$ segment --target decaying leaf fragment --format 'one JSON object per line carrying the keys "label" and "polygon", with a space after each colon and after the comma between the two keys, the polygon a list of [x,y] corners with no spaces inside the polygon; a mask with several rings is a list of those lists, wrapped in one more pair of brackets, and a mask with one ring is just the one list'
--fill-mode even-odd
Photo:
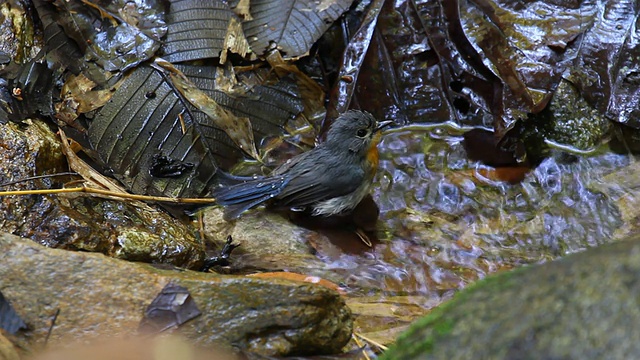
{"label": "decaying leaf fragment", "polygon": [[266,59],[277,75],[282,78],[290,74],[294,74],[304,105],[304,116],[309,120],[314,122],[324,116],[325,110],[324,105],[325,93],[318,83],[312,79],[306,74],[299,70],[297,66],[289,62],[285,61],[278,50],[273,50],[268,54]]}
{"label": "decaying leaf fragment", "polygon": [[244,57],[250,52],[250,48],[248,43],[244,35],[241,23],[236,18],[232,17],[229,22],[229,23],[220,55],[220,64],[224,64],[226,61],[228,51],[238,54]]}
{"label": "decaying leaf fragment", "polygon": [[248,118],[236,116],[223,108],[194,84],[180,71],[171,64],[161,59],[157,59],[154,63],[168,71],[170,79],[175,87],[187,101],[211,118],[216,126],[222,129],[234,142],[239,148],[255,159],[259,159],[255,144],[251,123]]}
{"label": "decaying leaf fragment", "polygon": [[173,327],[177,327],[201,314],[193,298],[185,287],[169,283],[162,290],[147,308],[145,312],[145,315],[140,324],[139,331],[145,333],[158,333]]}
{"label": "decaying leaf fragment", "polygon": [[254,20],[250,13],[250,0],[239,0],[237,4],[234,8],[233,11],[240,17],[246,21]]}
{"label": "decaying leaf fragment", "polygon": [[118,85],[113,89],[108,89],[91,91],[97,84],[81,73],[78,76],[71,74],[63,86],[61,92],[62,102],[55,104],[56,113],[54,117],[68,124],[72,124],[75,119],[81,114],[97,109],[103,106],[108,102]]}

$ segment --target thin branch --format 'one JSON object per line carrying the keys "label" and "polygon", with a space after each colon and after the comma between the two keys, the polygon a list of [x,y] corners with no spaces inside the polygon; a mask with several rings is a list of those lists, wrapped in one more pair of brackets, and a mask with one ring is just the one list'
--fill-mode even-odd
{"label": "thin branch", "polygon": [[75,172],[60,172],[62,173],[48,174],[42,175],[29,177],[1,184],[0,183],[0,188],[32,180],[64,176],[78,176],[79,174]]}
{"label": "thin branch", "polygon": [[385,351],[388,350],[388,347],[377,342],[369,338],[368,338],[361,334],[356,332],[355,332],[352,334],[360,338],[381,349]]}
{"label": "thin branch", "polygon": [[215,198],[176,198],[152,196],[140,195],[110,191],[83,186],[74,188],[52,189],[24,190],[16,191],[0,191],[0,196],[19,195],[32,195],[49,194],[72,193],[86,193],[98,195],[107,196],[114,198],[155,202],[180,203],[199,204],[211,204],[215,202]]}

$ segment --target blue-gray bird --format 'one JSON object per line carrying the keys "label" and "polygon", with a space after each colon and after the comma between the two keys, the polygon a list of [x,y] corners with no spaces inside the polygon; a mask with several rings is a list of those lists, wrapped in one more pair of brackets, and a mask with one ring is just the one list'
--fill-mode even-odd
{"label": "blue-gray bird", "polygon": [[274,208],[306,209],[314,216],[327,216],[350,213],[369,192],[378,166],[379,158],[377,146],[381,138],[381,129],[392,124],[392,120],[379,122],[368,112],[350,110],[338,117],[333,123],[327,133],[326,140],[315,148],[290,159],[273,171],[269,176],[253,178],[238,178],[239,183],[215,189],[213,195],[217,203],[225,206],[225,219],[229,220],[237,218],[246,210],[263,203]]}

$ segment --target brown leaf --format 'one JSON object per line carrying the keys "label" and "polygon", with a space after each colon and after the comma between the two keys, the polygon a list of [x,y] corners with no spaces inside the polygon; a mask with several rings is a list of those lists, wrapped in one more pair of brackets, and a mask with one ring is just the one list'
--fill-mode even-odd
{"label": "brown leaf", "polygon": [[312,121],[323,117],[325,112],[324,104],[325,94],[324,90],[311,78],[297,68],[297,66],[283,59],[279,51],[275,50],[268,54],[266,59],[279,77],[282,78],[290,74],[294,74],[304,105],[304,117]]}
{"label": "brown leaf", "polygon": [[157,59],[155,63],[169,72],[169,76],[172,82],[175,87],[187,101],[211,118],[215,124],[227,134],[240,149],[255,159],[260,159],[256,149],[251,124],[248,118],[242,117],[238,117],[223,108],[188,79],[182,72],[175,68],[172,64],[161,59]]}
{"label": "brown leaf", "polygon": [[70,124],[81,114],[100,108],[110,100],[115,90],[121,83],[119,81],[113,89],[109,89],[92,91],[96,84],[82,73],[77,76],[71,74],[63,86],[61,92],[62,102],[55,105],[56,112],[55,117],[64,122]]}

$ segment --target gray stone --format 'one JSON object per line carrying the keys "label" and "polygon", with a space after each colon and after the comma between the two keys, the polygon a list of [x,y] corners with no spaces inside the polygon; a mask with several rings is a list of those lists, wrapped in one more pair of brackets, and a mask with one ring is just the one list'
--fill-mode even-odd
{"label": "gray stone", "polygon": [[282,280],[220,275],[187,271],[160,270],[146,264],[128,262],[93,253],[67,251],[43,247],[31,241],[0,232],[0,290],[31,330],[18,337],[16,344],[25,349],[42,344],[50,326],[51,318],[58,308],[60,313],[49,340],[50,345],[65,345],[72,341],[84,341],[109,336],[130,336],[135,334],[146,308],[169,282],[187,288],[202,314],[179,327],[176,332],[200,346],[232,345],[262,354],[273,355],[326,353],[338,352],[351,337],[352,327],[351,313],[338,293],[315,284]]}
{"label": "gray stone", "polygon": [[260,209],[251,210],[242,215],[238,220],[228,222],[223,219],[223,210],[219,207],[209,207],[203,213],[205,233],[209,238],[216,239],[223,241],[230,234],[235,242],[241,242],[243,251],[259,257],[273,255],[302,255],[311,253],[311,249],[305,239],[313,232],[294,224],[279,214]]}
{"label": "gray stone", "polygon": [[416,322],[383,357],[383,359],[567,359],[640,359],[640,246],[640,237],[636,236],[625,241],[595,248],[552,262],[491,276],[461,291],[452,300],[437,308],[428,316]]}

